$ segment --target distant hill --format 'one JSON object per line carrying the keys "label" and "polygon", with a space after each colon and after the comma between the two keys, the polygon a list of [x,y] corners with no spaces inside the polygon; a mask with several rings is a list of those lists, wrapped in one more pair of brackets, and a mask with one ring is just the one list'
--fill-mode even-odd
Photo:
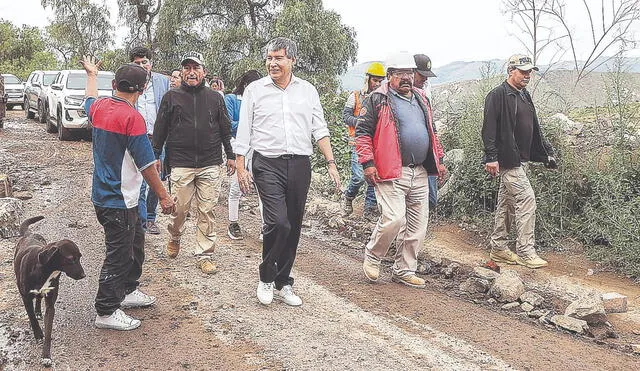
{"label": "distant hill", "polygon": [[[488,66],[495,71],[503,71],[507,60],[494,59],[487,61],[473,61],[469,62],[457,61],[440,67],[436,67],[432,70],[438,77],[430,79],[433,86],[455,82],[480,79],[482,76],[480,71]],[[369,64],[374,61],[369,61],[352,66],[346,73],[339,77],[343,89],[348,91],[355,90],[362,88],[364,80],[364,74]],[[640,73],[640,58],[625,58],[625,64],[629,72],[636,73]],[[552,66],[548,71],[568,71],[573,70],[573,62],[565,61]],[[613,66],[613,61],[610,61],[598,67],[594,72],[608,72]],[[546,71],[549,66],[540,65],[541,71]]]}

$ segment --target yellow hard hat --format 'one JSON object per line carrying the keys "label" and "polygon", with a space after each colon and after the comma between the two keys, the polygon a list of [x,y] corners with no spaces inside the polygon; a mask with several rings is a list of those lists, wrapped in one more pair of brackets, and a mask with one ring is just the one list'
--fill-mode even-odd
{"label": "yellow hard hat", "polygon": [[366,72],[366,74],[373,76],[380,77],[385,77],[385,70],[384,65],[378,62],[374,62],[369,65],[369,66]]}

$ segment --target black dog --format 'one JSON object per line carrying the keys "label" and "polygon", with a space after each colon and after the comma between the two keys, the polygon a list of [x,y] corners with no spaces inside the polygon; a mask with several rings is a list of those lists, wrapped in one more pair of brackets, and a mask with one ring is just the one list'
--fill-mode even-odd
{"label": "black dog", "polygon": [[41,309],[41,301],[44,297],[46,308],[44,322],[45,334],[42,355],[42,365],[51,366],[51,334],[55,311],[54,306],[57,299],[60,274],[63,272],[68,276],[76,280],[84,278],[85,274],[80,262],[81,254],[76,244],[70,240],[64,239],[54,243],[47,244],[44,238],[38,234],[34,234],[29,231],[29,225],[43,219],[43,215],[28,219],[21,224],[20,229],[21,238],[17,242],[14,258],[14,267],[18,289],[29,317],[31,328],[37,341],[43,338],[43,333],[38,321],[38,317],[42,318]]}

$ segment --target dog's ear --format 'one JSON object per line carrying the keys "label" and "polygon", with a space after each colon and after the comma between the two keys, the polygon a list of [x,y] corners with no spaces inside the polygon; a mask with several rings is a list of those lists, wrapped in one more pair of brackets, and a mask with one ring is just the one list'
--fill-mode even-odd
{"label": "dog's ear", "polygon": [[80,258],[82,255],[79,250],[78,246],[72,241],[67,239],[63,239],[55,243],[58,249],[58,251],[64,258],[68,260],[72,260],[75,258]]}
{"label": "dog's ear", "polygon": [[57,243],[49,243],[38,255],[38,260],[41,265],[47,265],[51,259],[55,256],[58,251],[58,248]]}

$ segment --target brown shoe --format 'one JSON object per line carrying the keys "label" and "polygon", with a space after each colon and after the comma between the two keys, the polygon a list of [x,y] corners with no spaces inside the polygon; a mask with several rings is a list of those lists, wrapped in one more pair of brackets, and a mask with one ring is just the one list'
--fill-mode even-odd
{"label": "brown shoe", "polygon": [[392,276],[392,281],[416,288],[425,288],[426,284],[425,280],[419,277],[418,277],[414,274],[410,274],[402,276],[400,276],[395,274],[393,275]]}
{"label": "brown shoe", "polygon": [[514,253],[510,249],[502,250],[492,249],[490,253],[490,258],[494,261],[498,263],[504,263],[514,265],[519,264],[520,258]]}
{"label": "brown shoe", "polygon": [[367,259],[365,259],[363,265],[363,270],[366,277],[370,282],[376,282],[379,278],[380,270],[379,265],[375,264],[371,262]]}
{"label": "brown shoe", "polygon": [[180,250],[180,242],[175,240],[170,240],[167,245],[166,252],[166,253],[169,258],[176,258]]}
{"label": "brown shoe", "polygon": [[518,264],[522,265],[529,268],[534,269],[544,267],[548,265],[548,262],[541,258],[535,253],[529,255],[520,257]]}
{"label": "brown shoe", "polygon": [[201,259],[197,261],[197,265],[199,269],[200,268],[203,273],[208,274],[213,274],[217,272],[217,268],[215,264],[212,260],[208,259]]}

